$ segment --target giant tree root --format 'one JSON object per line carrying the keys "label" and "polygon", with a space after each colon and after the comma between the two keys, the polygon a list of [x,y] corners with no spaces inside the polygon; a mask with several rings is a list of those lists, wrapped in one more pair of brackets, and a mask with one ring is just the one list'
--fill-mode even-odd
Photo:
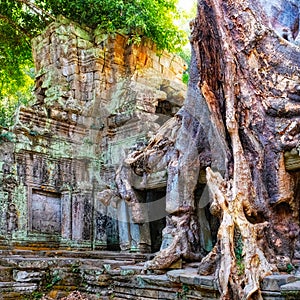
{"label": "giant tree root", "polygon": [[[256,224],[251,224],[247,219],[244,212],[243,203],[243,195],[240,193],[236,194],[234,198],[231,190],[232,186],[224,181],[220,174],[214,172],[208,168],[207,173],[208,184],[214,200],[213,206],[219,206],[222,210],[222,219],[218,234],[218,244],[202,261],[199,267],[199,274],[208,274],[208,270],[215,271],[218,281],[222,297],[221,299],[249,299],[257,292],[257,299],[263,299],[259,294],[260,280],[264,277],[272,273],[275,269],[268,261],[259,245],[259,238],[261,230],[267,225],[266,223]],[[237,249],[234,247],[242,247],[242,256],[237,259]],[[242,244],[236,244],[236,238],[241,238]],[[215,267],[210,264],[217,264],[218,268]],[[236,236],[237,230],[240,236]],[[237,294],[234,297],[233,293]]]}
{"label": "giant tree root", "polygon": [[166,235],[172,236],[172,241],[170,245],[166,248],[161,250],[151,261],[146,262],[145,268],[151,270],[166,269],[181,258],[192,261],[199,261],[203,256],[196,250],[200,250],[196,246],[194,250],[192,245],[199,245],[199,232],[198,223],[195,216],[190,213],[185,213],[180,216],[169,216],[169,223],[163,232],[163,236]]}

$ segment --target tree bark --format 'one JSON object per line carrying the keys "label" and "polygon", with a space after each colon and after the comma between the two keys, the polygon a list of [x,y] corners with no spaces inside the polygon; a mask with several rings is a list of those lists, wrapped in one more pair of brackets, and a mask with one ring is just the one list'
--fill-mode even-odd
{"label": "tree bark", "polygon": [[[199,272],[205,274],[215,269],[223,299],[262,299],[259,290],[260,280],[266,275],[282,267],[282,261],[292,262],[295,240],[298,233],[298,201],[295,194],[298,173],[290,174],[286,172],[283,157],[284,152],[293,148],[299,143],[299,102],[295,101],[298,88],[300,63],[299,48],[281,37],[270,27],[269,18],[258,1],[238,1],[203,0],[199,2],[197,19],[195,19],[192,43],[195,50],[200,76],[199,86],[211,113],[211,121],[220,120],[217,129],[230,150],[224,178],[217,172],[207,169],[207,181],[213,199],[212,208],[216,211],[221,211],[221,223],[218,233],[218,241],[213,251],[200,263]],[[237,255],[238,251],[237,247],[242,247],[242,255]],[[210,263],[217,263],[216,269],[211,267]]]}

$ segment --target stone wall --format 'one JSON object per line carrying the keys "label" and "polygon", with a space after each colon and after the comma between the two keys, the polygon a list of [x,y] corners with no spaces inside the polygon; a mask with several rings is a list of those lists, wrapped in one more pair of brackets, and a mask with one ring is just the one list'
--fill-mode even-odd
{"label": "stone wall", "polygon": [[[30,107],[23,107],[16,115],[16,124],[11,131],[2,131],[0,150],[0,247],[5,248],[27,247],[34,248],[119,249],[119,233],[118,210],[124,210],[127,214],[127,207],[120,208],[120,202],[117,194],[110,198],[110,202],[101,201],[100,192],[106,189],[115,190],[114,176],[117,169],[131,147],[144,144],[153,133],[182,106],[185,97],[186,87],[181,80],[184,69],[184,62],[176,56],[164,52],[158,55],[154,45],[145,39],[138,45],[128,44],[128,37],[116,33],[109,35],[87,28],[83,28],[62,18],[60,21],[51,25],[38,37],[33,41],[33,51],[36,69],[35,103]],[[145,231],[144,245],[137,243],[129,245],[127,250],[138,251],[151,249],[151,241],[149,229],[132,224],[132,235],[138,235],[137,240],[142,242]]]}

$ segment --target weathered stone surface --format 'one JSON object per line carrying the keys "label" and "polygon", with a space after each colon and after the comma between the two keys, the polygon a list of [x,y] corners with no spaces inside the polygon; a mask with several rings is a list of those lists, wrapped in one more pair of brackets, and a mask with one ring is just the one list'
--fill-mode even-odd
{"label": "weathered stone surface", "polygon": [[[123,261],[118,259],[121,257],[116,253],[110,253],[110,260],[105,259],[105,252],[103,258],[99,259],[104,252],[81,252],[80,254],[73,251],[48,251],[45,253],[41,252],[39,257],[35,256],[36,252],[28,251],[20,251],[23,260],[31,259],[44,261],[46,253],[48,260],[48,265],[47,269],[39,268],[43,263],[35,264],[35,270],[32,269],[32,264],[18,266],[20,262],[20,257],[11,253],[2,251],[2,255],[10,255],[11,264],[15,260],[15,278],[10,277],[10,282],[1,281],[0,286],[0,300],[6,300],[27,295],[27,297],[33,296],[32,292],[38,293],[38,287],[43,280],[48,284],[55,283],[47,295],[55,299],[59,299],[76,289],[85,292],[89,292],[93,295],[86,294],[87,299],[94,300],[95,294],[102,299],[117,294],[119,299],[150,299],[155,300],[178,299],[205,299],[216,300],[220,298],[213,276],[201,276],[197,275],[197,269],[188,267],[184,270],[172,270],[163,275],[158,275],[148,274],[142,275],[135,272],[142,269],[143,264],[131,265],[133,257],[139,258],[139,255],[130,253],[123,255]],[[262,291],[263,299],[268,300],[283,300],[290,296],[294,294],[297,286],[285,284],[296,278],[291,275],[275,275],[266,278],[262,286]],[[32,273],[39,274],[43,274],[42,278],[35,277],[36,282],[32,283],[25,282],[28,278],[32,278]],[[17,278],[25,281],[16,283]],[[289,288],[282,291],[282,286],[286,286]],[[122,274],[121,270],[126,271]],[[296,298],[287,298],[288,299],[298,299]]]}
{"label": "weathered stone surface", "polygon": [[299,296],[300,294],[300,281],[296,281],[291,283],[285,284],[280,287],[281,291],[299,291]]}
{"label": "weathered stone surface", "polygon": [[275,275],[267,276],[263,279],[262,284],[261,286],[264,291],[279,291],[281,287],[282,286],[293,282],[298,280],[296,276],[285,274],[281,274],[283,275]]}
{"label": "weathered stone surface", "polygon": [[[0,282],[0,292],[2,293],[1,297],[4,293],[8,293],[12,291],[15,292],[24,292],[24,294],[28,293],[33,292],[38,289],[38,285],[34,283],[27,283],[21,282],[23,283],[15,282]],[[20,294],[19,295],[20,297]]]}
{"label": "weathered stone surface", "polygon": [[14,271],[14,275],[13,276],[15,281],[18,282],[37,282],[41,281],[42,278],[44,274],[43,273],[45,272],[38,272],[18,271]]}
{"label": "weathered stone surface", "polygon": [[[51,24],[40,36],[33,40],[33,53],[36,69],[35,105],[28,107],[22,107],[16,116],[16,124],[8,134],[11,141],[0,144],[0,237],[3,241],[3,247],[10,241],[12,246],[39,248],[47,248],[108,249],[134,251],[151,251],[151,234],[147,225],[135,224],[129,219],[124,220],[125,226],[118,222],[122,215],[130,216],[130,208],[120,200],[114,181],[115,173],[121,162],[131,148],[140,143],[144,143],[164,122],[175,114],[183,104],[186,88],[181,79],[184,68],[182,60],[178,57],[165,52],[158,56],[154,45],[146,39],[139,45],[128,45],[128,37],[117,33],[105,35],[88,28],[83,28],[62,18],[56,23]],[[160,187],[165,187],[164,174],[153,175],[154,179],[144,186],[136,179],[138,189],[142,190]],[[104,197],[104,190],[112,192],[110,197]]]}
{"label": "weathered stone surface", "polygon": [[167,276],[171,281],[179,283],[186,284],[192,286],[196,286],[207,289],[217,290],[216,284],[214,276],[201,276],[197,274],[197,270],[189,268],[186,268],[182,270],[167,271]]}
{"label": "weathered stone surface", "polygon": [[294,281],[296,282],[285,284],[280,287],[281,293],[287,300],[294,300],[299,299],[300,295],[300,281]]}

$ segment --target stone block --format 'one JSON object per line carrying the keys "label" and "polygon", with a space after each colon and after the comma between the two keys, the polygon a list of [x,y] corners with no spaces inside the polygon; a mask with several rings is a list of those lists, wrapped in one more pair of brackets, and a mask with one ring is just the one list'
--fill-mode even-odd
{"label": "stone block", "polygon": [[81,274],[77,271],[80,270],[75,268],[70,270],[63,269],[65,270],[59,270],[59,272],[54,276],[58,279],[61,279],[58,281],[59,285],[66,286],[76,286],[80,285],[81,279],[82,281]]}
{"label": "stone block", "polygon": [[29,283],[21,282],[23,283],[17,282],[0,282],[0,295],[4,294],[6,292],[24,292],[24,293],[28,292],[32,292],[36,290],[37,290],[38,285],[35,283]]}
{"label": "stone block", "polygon": [[214,276],[201,276],[197,274],[197,270],[193,268],[188,268],[186,269],[178,270],[174,270],[167,272],[167,277],[173,282],[180,283],[188,285],[197,286],[201,288],[202,289],[213,290],[217,290],[217,289]]}
{"label": "stone block", "polygon": [[163,75],[168,78],[176,78],[176,75],[178,74],[176,74],[170,70],[170,69],[163,66],[162,71]]}
{"label": "stone block", "polygon": [[155,72],[162,73],[163,66],[160,64],[158,60],[154,59],[152,64],[153,68],[155,71]]}
{"label": "stone block", "polygon": [[104,34],[100,32],[98,31],[100,30],[95,29],[94,34],[94,38],[95,44],[100,46],[104,47],[104,45],[106,42],[108,38],[108,34]]}
{"label": "stone block", "polygon": [[180,280],[180,276],[183,274],[185,274],[185,270],[174,270],[167,272],[167,276],[170,281],[178,283],[182,282]]}
{"label": "stone block", "polygon": [[183,63],[184,62],[172,61],[171,60],[170,70],[175,74],[182,74],[184,70]]}
{"label": "stone block", "polygon": [[280,287],[289,283],[295,282],[297,279],[295,276],[287,274],[282,274],[278,275],[274,275],[266,276],[263,280],[261,285],[261,289],[265,291],[280,291]]}
{"label": "stone block", "polygon": [[124,300],[128,299],[130,300],[134,299],[138,300],[135,296],[129,295],[128,295],[121,293],[116,292],[115,294],[114,292],[114,298],[112,299],[116,300],[114,299],[119,300]]}
{"label": "stone block", "polygon": [[169,287],[174,285],[169,279],[167,276],[168,275],[141,275],[137,277],[138,282],[142,285],[146,284],[151,285],[158,286]]}
{"label": "stone block", "polygon": [[99,275],[97,278],[97,280],[96,285],[101,286],[108,286],[110,284],[111,280],[111,276],[108,274],[101,274],[103,275]]}
{"label": "stone block", "polygon": [[157,299],[172,300],[176,299],[176,292],[177,294],[176,290],[172,290],[174,291],[167,292],[163,291],[159,291],[158,296],[158,298]]}
{"label": "stone block", "polygon": [[159,296],[159,291],[154,289],[136,289],[136,295],[140,297],[146,297],[156,299],[160,299],[158,298]]}
{"label": "stone block", "polygon": [[143,266],[135,265],[131,266],[122,266],[120,267],[121,271],[121,273],[120,274],[124,276],[131,275],[140,274],[144,268]]}
{"label": "stone block", "polygon": [[48,260],[39,259],[31,258],[33,259],[25,258],[23,259],[16,259],[15,262],[18,266],[19,269],[23,269],[21,268],[28,269],[47,269],[49,265],[49,264]]}
{"label": "stone block", "polygon": [[83,49],[88,49],[93,47],[93,43],[90,42],[86,40],[79,38],[77,40],[77,44],[78,48]]}
{"label": "stone block", "polygon": [[38,282],[42,279],[44,272],[33,271],[33,272],[22,271],[14,270],[13,275],[14,280],[18,282]]}
{"label": "stone block", "polygon": [[296,295],[299,297],[296,299],[300,299],[300,281],[296,281],[294,282],[282,285],[280,288],[282,294],[292,295]]}
{"label": "stone block", "polygon": [[[198,275],[194,277],[194,281],[193,282],[195,286],[201,286],[203,288],[215,290],[217,289],[215,280],[214,276],[202,276]],[[183,277],[181,277],[182,283],[184,281]]]}
{"label": "stone block", "polygon": [[170,68],[171,63],[171,59],[170,57],[166,55],[162,55],[159,60],[160,64],[162,65],[166,68]]}
{"label": "stone block", "polygon": [[76,36],[80,38],[88,41],[92,41],[93,39],[91,33],[86,30],[80,27],[75,25],[71,25],[72,30]]}
{"label": "stone block", "polygon": [[[131,297],[136,295],[136,291],[135,289],[133,290],[127,287],[124,287],[116,286],[114,289],[116,293],[121,293],[127,295],[129,294]],[[132,298],[130,299],[134,299],[136,298]]]}
{"label": "stone block", "polygon": [[264,300],[286,300],[284,296],[279,292],[266,291],[262,291],[262,293],[261,293]]}

